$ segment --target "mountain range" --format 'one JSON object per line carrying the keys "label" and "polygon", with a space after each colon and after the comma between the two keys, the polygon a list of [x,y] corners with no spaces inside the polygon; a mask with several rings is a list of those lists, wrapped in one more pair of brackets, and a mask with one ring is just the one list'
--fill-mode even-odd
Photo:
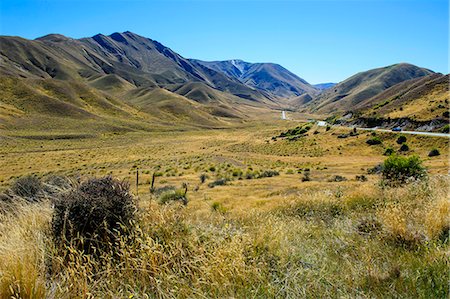
{"label": "mountain range", "polygon": [[[337,84],[329,83],[313,85],[278,64],[272,63],[251,63],[240,60],[206,61],[185,58],[157,41],[127,31],[107,36],[100,34],[88,38],[74,39],[57,34],[51,34],[32,40],[9,36],[0,36],[0,128],[23,130],[54,130],[58,128],[71,128],[76,131],[82,119],[86,128],[108,132],[113,131],[151,130],[176,126],[206,127],[210,128],[230,126],[275,110],[300,111],[326,115],[356,110],[360,113],[374,113],[373,108],[389,96],[400,96],[403,101],[394,101],[379,111],[383,111],[394,105],[405,105],[416,99],[405,98],[404,94],[422,84],[421,92],[416,92],[421,98],[428,97],[427,92],[443,93],[442,76],[426,69],[403,63],[359,73]],[[437,83],[441,88],[430,88]]]}

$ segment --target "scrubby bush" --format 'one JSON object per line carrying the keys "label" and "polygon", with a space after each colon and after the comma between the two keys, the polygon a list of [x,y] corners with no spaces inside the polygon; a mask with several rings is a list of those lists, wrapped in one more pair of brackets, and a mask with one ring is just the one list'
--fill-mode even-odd
{"label": "scrubby bush", "polygon": [[328,181],[333,182],[340,182],[348,180],[344,177],[340,175],[336,175],[334,176]]}
{"label": "scrubby bush", "polygon": [[381,144],[382,142],[382,140],[377,136],[376,136],[372,138],[367,140],[366,143],[369,145],[374,145]]}
{"label": "scrubby bush", "polygon": [[362,182],[366,182],[368,180],[366,176],[364,175],[356,175],[356,180]]}
{"label": "scrubby bush", "polygon": [[445,133],[449,133],[450,131],[450,125],[448,124],[446,124],[446,125],[442,127],[441,132]]}
{"label": "scrubby bush", "polygon": [[26,175],[28,176],[21,177],[14,181],[13,185],[11,187],[11,191],[16,195],[24,198],[29,201],[38,201],[40,196],[42,195],[43,187],[42,183],[36,176],[32,175]]}
{"label": "scrubby bush", "polygon": [[406,142],[407,140],[407,139],[404,135],[400,135],[397,139],[397,141],[396,139],[397,144],[402,144]]}
{"label": "scrubby bush", "polygon": [[262,178],[269,177],[278,176],[279,174],[279,172],[274,170],[265,170],[263,171],[259,174],[258,178]]}
{"label": "scrubby bush", "polygon": [[438,149],[433,149],[429,152],[428,156],[430,157],[439,156],[440,154],[440,153]]}
{"label": "scrubby bush", "polygon": [[397,185],[405,183],[410,179],[414,179],[418,180],[426,177],[426,169],[422,166],[422,162],[417,156],[405,157],[400,156],[396,155],[392,155],[384,161],[382,169],[382,175],[383,181],[390,185]]}
{"label": "scrubby bush", "polygon": [[388,149],[387,147],[383,155],[385,156],[389,156],[393,154],[394,153],[394,149],[390,147]]}
{"label": "scrubby bush", "polygon": [[405,143],[403,143],[399,150],[402,152],[404,152],[409,151],[409,146]]}
{"label": "scrubby bush", "polygon": [[301,182],[311,181],[310,174],[310,172],[309,171],[305,171],[303,176],[301,180],[303,181]]}
{"label": "scrubby bush", "polygon": [[287,130],[286,132],[282,132],[278,137],[284,138],[282,137],[298,137],[306,133],[311,129],[311,125],[306,125],[304,126],[297,126],[296,128]]}
{"label": "scrubby bush", "polygon": [[119,235],[125,234],[128,232],[137,209],[135,201],[129,190],[129,184],[125,182],[114,179],[110,176],[105,177],[90,179],[82,183],[76,188],[68,192],[62,194],[60,198],[55,203],[52,221],[52,231],[55,242],[59,245],[74,245],[80,249],[87,253],[93,253],[103,249],[107,249],[112,246]]}
{"label": "scrubby bush", "polygon": [[159,203],[163,204],[167,204],[173,202],[180,202],[184,205],[187,205],[188,201],[186,194],[187,189],[185,188],[183,189],[170,190],[161,194],[158,199],[159,199]]}
{"label": "scrubby bush", "polygon": [[226,178],[220,178],[222,179],[218,179],[208,184],[208,187],[213,188],[216,186],[221,186],[226,185],[226,183],[230,180]]}
{"label": "scrubby bush", "polygon": [[369,174],[379,174],[381,173],[383,169],[383,165],[381,164],[379,164],[373,167],[368,169],[367,172]]}
{"label": "scrubby bush", "polygon": [[222,214],[225,214],[227,210],[220,202],[215,201],[215,202],[212,203],[211,207],[212,211],[218,212]]}
{"label": "scrubby bush", "polygon": [[200,178],[200,181],[202,184],[205,183],[205,182],[208,177],[208,175],[204,173],[202,174],[201,174],[199,178]]}

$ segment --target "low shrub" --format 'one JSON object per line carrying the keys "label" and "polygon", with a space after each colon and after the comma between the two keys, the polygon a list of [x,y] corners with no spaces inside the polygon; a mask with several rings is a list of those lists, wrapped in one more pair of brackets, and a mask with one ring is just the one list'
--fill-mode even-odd
{"label": "low shrub", "polygon": [[407,139],[404,135],[400,135],[397,139],[397,141],[396,139],[397,144],[402,144],[406,142],[407,140]]}
{"label": "low shrub", "polygon": [[227,210],[220,202],[216,202],[216,201],[212,203],[211,207],[212,211],[217,212],[223,214],[224,214],[228,211]]}
{"label": "low shrub", "polygon": [[303,176],[301,180],[303,182],[311,181],[310,173],[309,171],[305,171]]}
{"label": "low shrub", "polygon": [[390,147],[388,148],[386,148],[385,152],[382,154],[385,156],[389,156],[393,154],[394,153],[394,149]]}
{"label": "low shrub", "polygon": [[446,124],[446,125],[442,127],[441,132],[445,133],[449,133],[450,132],[450,128],[449,124]]}
{"label": "low shrub", "polygon": [[377,145],[382,143],[382,140],[377,136],[376,136],[372,138],[367,140],[366,143],[369,145]]}
{"label": "low shrub", "polygon": [[184,205],[187,205],[188,201],[188,199],[186,195],[187,191],[186,187],[185,189],[180,189],[170,190],[165,192],[160,195],[158,199],[160,204],[167,204],[173,202],[180,202]]}
{"label": "low shrub", "polygon": [[405,143],[403,143],[399,150],[402,152],[404,152],[409,151],[409,146]]}
{"label": "low shrub", "polygon": [[400,156],[396,155],[392,155],[384,161],[382,168],[382,175],[383,181],[390,185],[397,185],[405,183],[411,179],[419,180],[426,177],[426,169],[422,166],[422,162],[417,156],[405,157]]}
{"label": "low shrub", "polygon": [[438,149],[433,149],[429,152],[428,156],[430,157],[439,156],[440,154],[440,153]]}
{"label": "low shrub", "polygon": [[367,172],[369,174],[379,174],[381,173],[383,169],[383,165],[381,164],[379,164],[373,167],[368,169]]}
{"label": "low shrub", "polygon": [[261,178],[277,176],[279,175],[279,172],[274,170],[265,170],[263,171],[259,174],[257,178]]}
{"label": "low shrub", "polygon": [[57,245],[73,245],[87,253],[93,253],[103,249],[109,249],[119,236],[127,233],[135,216],[137,208],[136,203],[129,190],[129,184],[125,182],[114,179],[110,176],[105,177],[90,179],[82,183],[76,188],[62,194],[59,199],[55,202],[54,211],[52,219],[52,231],[54,239]]}
{"label": "low shrub", "polygon": [[224,178],[220,178],[222,179],[218,179],[208,184],[209,189],[210,188],[214,188],[216,186],[221,186],[226,185],[229,180],[230,179]]}
{"label": "low shrub", "polygon": [[201,184],[205,183],[206,179],[207,181],[208,175],[204,173],[199,176],[199,177]]}
{"label": "low shrub", "polygon": [[32,175],[28,175],[16,179],[11,187],[12,194],[22,197],[27,200],[33,202],[38,201],[43,191],[43,186],[41,181],[36,176]]}
{"label": "low shrub", "polygon": [[366,182],[368,180],[366,176],[364,175],[356,175],[356,180],[362,182]]}
{"label": "low shrub", "polygon": [[329,180],[331,182],[340,182],[345,181],[348,179],[344,177],[339,175],[336,175]]}

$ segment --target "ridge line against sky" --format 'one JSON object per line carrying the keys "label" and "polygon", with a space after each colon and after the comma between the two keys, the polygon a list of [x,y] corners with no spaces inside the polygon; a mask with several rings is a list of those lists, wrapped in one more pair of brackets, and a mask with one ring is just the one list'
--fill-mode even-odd
{"label": "ridge line against sky", "polygon": [[449,73],[449,46],[448,42],[449,28],[449,4],[447,0],[365,0],[361,1],[321,0],[316,1],[298,0],[281,1],[269,0],[194,0],[147,1],[139,0],[127,1],[123,0],[107,1],[41,0],[1,0],[0,5],[0,35],[14,35],[32,39],[51,33],[57,33],[74,38],[89,37],[99,33],[106,35],[116,32],[130,31],[158,41],[185,57],[209,61],[239,59],[250,62],[270,62],[279,64],[311,83],[339,82],[358,72],[402,62],[410,63],[439,72]]}

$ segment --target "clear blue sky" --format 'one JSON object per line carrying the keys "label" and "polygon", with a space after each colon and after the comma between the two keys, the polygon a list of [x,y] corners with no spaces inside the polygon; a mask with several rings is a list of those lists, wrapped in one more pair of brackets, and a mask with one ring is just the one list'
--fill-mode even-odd
{"label": "clear blue sky", "polygon": [[407,62],[448,74],[448,61],[449,7],[448,0],[320,0],[316,1],[296,0],[285,1],[263,0],[188,0],[142,1],[107,0],[93,1],[49,0],[42,1],[0,0],[0,34],[20,36],[31,39],[50,33],[59,33],[76,38],[91,36],[98,33],[109,34],[128,30],[159,41],[185,57],[206,60],[221,60],[238,58],[251,62],[274,62],[282,65],[311,83],[338,82],[357,72],[400,62]]}

